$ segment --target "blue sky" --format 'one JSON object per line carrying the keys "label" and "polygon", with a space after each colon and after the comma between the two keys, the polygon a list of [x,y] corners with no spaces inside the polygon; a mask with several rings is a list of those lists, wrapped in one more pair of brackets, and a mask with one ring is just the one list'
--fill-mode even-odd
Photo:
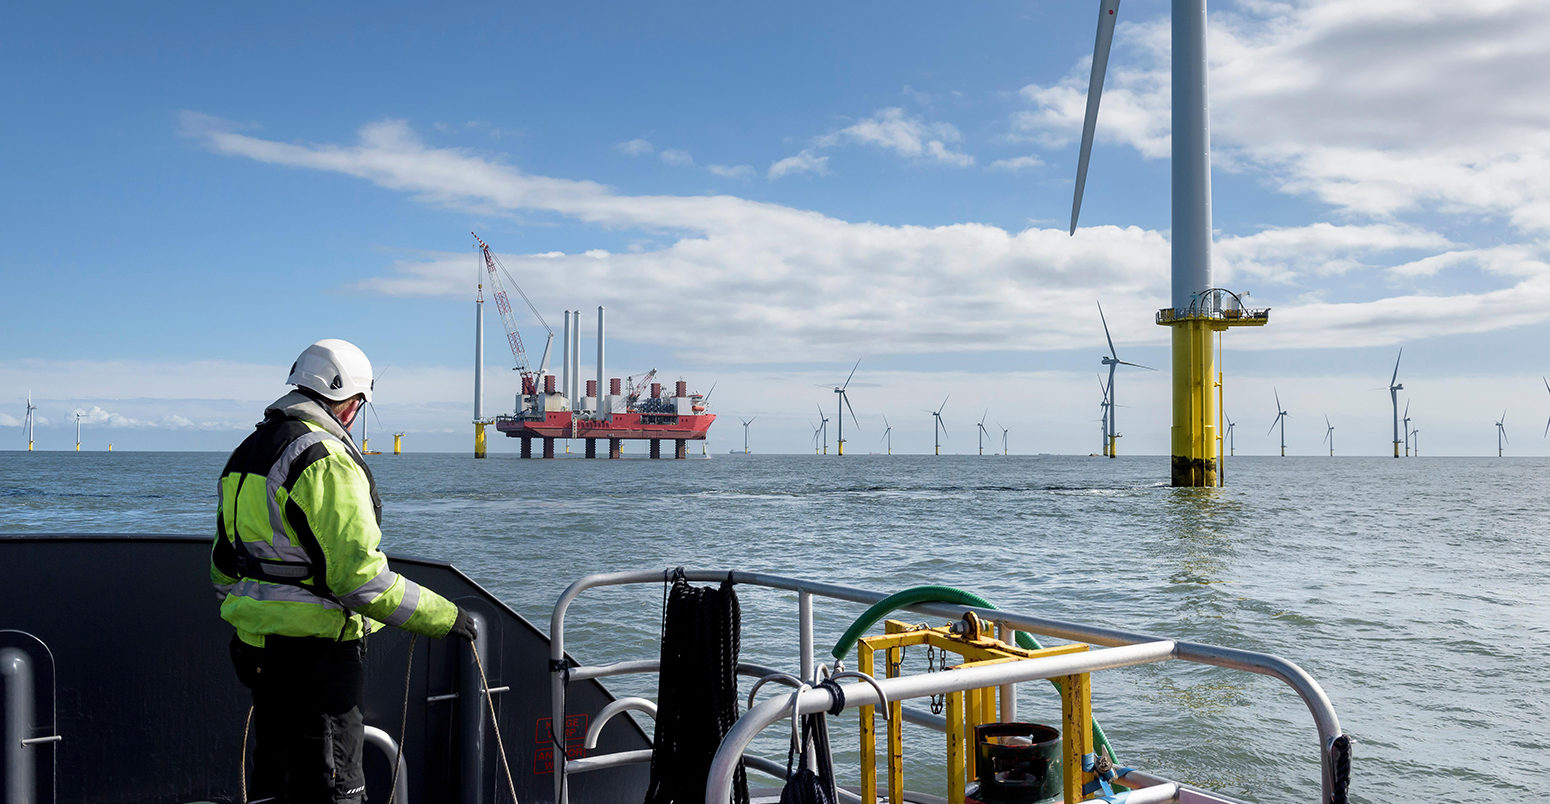
{"label": "blue sky", "polygon": [[[714,393],[713,453],[742,445],[736,417],[758,416],[751,442],[758,452],[799,452],[855,359],[853,452],[879,449],[886,414],[896,452],[930,451],[932,410],[949,394],[947,452],[974,452],[974,421],[1007,425],[1013,452],[1087,453],[1097,449],[1102,300],[1122,358],[1167,369],[1167,332],[1151,316],[1168,301],[1168,5],[1158,0],[1133,0],[1122,7],[1079,233],[1066,234],[1096,3],[786,3],[746,8],[690,3],[242,6],[200,3],[32,5],[3,11],[6,126],[0,130],[0,270],[7,312],[0,322],[0,449],[24,446],[20,425],[29,389],[39,409],[39,449],[73,448],[75,412],[84,414],[85,449],[229,449],[276,395],[294,354],[318,337],[347,337],[369,351],[382,376],[377,407],[383,431],[406,430],[409,449],[462,451],[470,446],[473,230],[490,242],[557,331],[565,308],[586,310],[582,375],[591,376],[595,306],[609,307],[609,375],[660,373]],[[1512,454],[1545,455],[1550,304],[1550,92],[1550,8],[1531,0],[1368,2],[1242,0],[1211,5],[1215,280],[1273,309],[1271,327],[1229,335],[1224,361],[1238,453],[1271,454],[1275,392],[1289,409],[1288,452],[1318,455],[1328,414],[1342,455],[1389,452],[1388,378],[1401,345],[1404,392],[1428,454],[1487,455],[1504,408]],[[1133,372],[1120,377],[1122,453],[1165,454],[1170,420],[1166,372]],[[487,411],[507,409],[515,388],[495,311],[487,311]],[[522,314],[523,338],[536,349],[542,329]]]}

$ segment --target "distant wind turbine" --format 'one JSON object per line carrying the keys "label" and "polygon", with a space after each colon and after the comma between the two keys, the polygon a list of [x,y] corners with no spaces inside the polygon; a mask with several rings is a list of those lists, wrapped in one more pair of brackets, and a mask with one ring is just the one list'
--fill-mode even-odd
{"label": "distant wind turbine", "polygon": [[944,400],[942,404],[935,412],[931,412],[934,418],[935,430],[935,437],[934,446],[936,455],[940,455],[940,438],[947,435],[947,429],[942,419],[941,413],[950,397],[950,393]]}
{"label": "distant wind turbine", "polygon": [[1329,453],[1332,458],[1334,455],[1333,437],[1334,427],[1330,422],[1326,413],[1325,417],[1327,427],[1324,440],[1327,440],[1329,445]]}
{"label": "distant wind turbine", "polygon": [[1099,374],[1098,379],[1102,396],[1100,407],[1100,419],[1102,435],[1101,449],[1100,454],[1106,457],[1109,456],[1109,414],[1110,404],[1108,387],[1105,383],[1103,377]]}
{"label": "distant wind turbine", "polygon": [[1400,431],[1400,417],[1397,402],[1397,391],[1404,388],[1403,384],[1397,383],[1397,372],[1402,354],[1402,347],[1397,357],[1391,381],[1387,389],[1390,393],[1393,409],[1393,439],[1394,457],[1399,459],[1401,438]]}
{"label": "distant wind turbine", "polygon": [[1414,456],[1419,457],[1419,447],[1418,440],[1419,428],[1411,430],[1409,434],[1414,444]]}
{"label": "distant wind turbine", "polygon": [[843,456],[844,452],[843,425],[843,418],[845,410],[849,408],[853,422],[858,430],[860,425],[856,418],[854,412],[849,403],[847,391],[849,383],[859,365],[859,358],[842,386],[832,388],[834,393],[838,395],[837,408],[838,429],[837,438],[837,454]]}
{"label": "distant wind turbine", "polygon": [[820,430],[822,434],[822,450],[823,454],[827,455],[827,422],[830,420],[824,415],[820,404],[818,408],[820,416]]}
{"label": "distant wind turbine", "polygon": [[1505,408],[1502,415],[1495,425],[1498,431],[1498,457],[1503,457],[1503,446],[1507,441],[1505,434],[1504,424],[1505,416]]}
{"label": "distant wind turbine", "polygon": [[1410,400],[1407,399],[1407,403],[1404,416],[1402,420],[1405,434],[1405,453],[1406,457],[1410,457],[1410,426],[1411,418],[1408,414],[1408,410],[1410,405]]}
{"label": "distant wind turbine", "polygon": [[1002,431],[1003,456],[1009,455],[1008,444],[1008,436],[1009,428],[1001,426],[998,421],[997,425]]}
{"label": "distant wind turbine", "polygon": [[1228,425],[1226,433],[1229,447],[1229,456],[1235,456],[1235,423],[1224,415]]}
{"label": "distant wind turbine", "polygon": [[1115,397],[1115,371],[1119,365],[1124,365],[1151,370],[1152,368],[1118,359],[1116,351],[1100,303],[1097,303],[1109,348],[1110,354],[1101,358],[1102,364],[1108,366],[1109,374],[1107,386],[1108,408],[1108,456],[1113,459],[1117,454],[1117,439],[1119,435],[1116,428],[1115,415],[1116,402]]}
{"label": "distant wind turbine", "polygon": [[1285,457],[1284,419],[1288,415],[1287,411],[1283,409],[1278,396],[1278,390],[1274,389],[1278,413],[1275,420],[1267,434],[1275,431],[1278,425],[1280,426],[1280,441],[1281,457]]}
{"label": "distant wind turbine", "polygon": [[744,455],[749,454],[749,427],[753,421],[755,421],[757,417],[753,417],[744,421],[739,417],[744,430]]}
{"label": "distant wind turbine", "polygon": [[25,418],[24,422],[27,441],[27,449],[29,452],[33,451],[34,437],[33,439],[34,417],[34,413],[37,409],[32,403],[29,388],[26,406]]}
{"label": "distant wind turbine", "polygon": [[812,435],[813,447],[815,451],[815,455],[819,454],[819,438],[822,427],[822,425],[814,426],[813,434]]}
{"label": "distant wind turbine", "polygon": [[81,448],[81,419],[83,415],[80,411],[75,411],[74,414],[77,426],[77,440],[75,446],[76,451],[79,452]]}
{"label": "distant wind turbine", "polygon": [[[1545,384],[1548,392],[1550,392],[1550,379],[1546,379],[1542,374],[1542,380]],[[1547,419],[1547,425],[1545,433],[1545,436],[1550,436],[1550,419]],[[29,409],[30,407],[30,391],[29,393]],[[30,430],[29,432],[29,441],[30,439]]]}
{"label": "distant wind turbine", "polygon": [[892,428],[885,415],[884,414],[885,429],[882,440],[886,439],[887,447],[887,454],[891,456],[891,432]]}
{"label": "distant wind turbine", "polygon": [[977,425],[978,431],[977,438],[979,455],[983,456],[983,440],[990,434],[983,424],[988,416],[988,409],[982,414],[982,418]]}

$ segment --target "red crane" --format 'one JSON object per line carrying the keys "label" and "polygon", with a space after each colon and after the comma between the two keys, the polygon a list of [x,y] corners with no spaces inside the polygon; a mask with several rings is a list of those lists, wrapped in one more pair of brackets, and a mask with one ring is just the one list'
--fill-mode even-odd
{"label": "red crane", "polygon": [[[508,337],[508,342],[514,357],[514,369],[521,375],[524,395],[538,393],[542,376],[547,373],[547,365],[554,334],[525,293],[488,246],[477,234],[471,233],[479,246],[493,287],[496,304]],[[535,371],[528,365],[525,349],[513,313],[512,307],[500,276],[501,272],[505,274],[539,322],[546,330],[548,337],[539,366]]]}

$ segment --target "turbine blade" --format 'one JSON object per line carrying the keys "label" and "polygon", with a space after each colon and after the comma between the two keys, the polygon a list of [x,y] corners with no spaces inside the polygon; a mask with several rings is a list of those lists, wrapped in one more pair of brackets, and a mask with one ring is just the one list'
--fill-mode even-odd
{"label": "turbine blade", "polygon": [[1124,365],[1156,371],[1158,369],[1140,364],[1137,364],[1121,360],[1116,360],[1117,363]]}
{"label": "turbine blade", "polygon": [[1402,358],[1402,346],[1396,359],[1396,362],[1393,374],[1391,378],[1390,387],[1394,386],[1397,380],[1397,372],[1400,362],[1400,358]]}
{"label": "turbine blade", "polygon": [[944,401],[935,413],[939,416],[942,409],[945,409],[945,406],[950,398],[950,392],[945,398],[944,396]]}
{"label": "turbine blade", "polygon": [[1408,411],[1410,404],[1410,400],[1407,399],[1407,405],[1406,405],[1404,418],[1408,418]]}
{"label": "turbine blade", "polygon": [[859,366],[859,358],[853,366],[852,372],[847,376],[846,382],[841,386],[841,390],[848,388],[848,384],[853,377],[856,370]]}
{"label": "turbine blade", "polygon": [[841,393],[841,398],[844,403],[846,408],[851,414],[855,427],[859,430],[860,428],[859,421],[857,420],[852,406],[848,399],[848,394]]}
{"label": "turbine blade", "polygon": [[1282,405],[1279,401],[1278,393],[1278,389],[1273,389],[1275,396],[1278,413],[1278,416],[1282,409]]}
{"label": "turbine blade", "polygon": [[1069,234],[1074,235],[1082,201],[1101,96],[1115,25],[1119,0],[1101,0],[1082,135]]}
{"label": "turbine blade", "polygon": [[[1103,324],[1110,351],[1111,357],[1117,360],[1117,353],[1114,346],[1101,306],[1101,301],[1097,305],[1100,313],[1100,318]],[[1073,228],[1074,231],[1074,223]]]}

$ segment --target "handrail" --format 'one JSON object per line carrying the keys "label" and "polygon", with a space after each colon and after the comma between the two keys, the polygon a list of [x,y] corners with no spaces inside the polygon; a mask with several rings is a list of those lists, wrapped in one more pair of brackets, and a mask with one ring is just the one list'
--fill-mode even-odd
{"label": "handrail", "polygon": [[[956,619],[969,611],[988,621],[999,622],[1018,630],[1114,648],[1166,642],[1171,648],[1167,658],[1259,674],[1281,680],[1296,692],[1310,711],[1318,733],[1324,804],[1334,804],[1341,769],[1336,767],[1336,740],[1343,737],[1335,710],[1319,683],[1294,663],[1274,655],[1185,641],[1169,640],[1137,632],[1074,623],[1004,610],[936,603],[924,603],[905,607],[910,612]],[[663,582],[672,571],[630,571],[588,575],[574,582],[562,592],[555,605],[550,624],[552,723],[564,723],[564,687],[567,673],[580,674],[588,668],[572,668],[565,662],[564,621],[570,604],[584,591],[597,587]],[[719,582],[731,577],[733,582],[870,605],[889,596],[885,593],[764,573],[720,570],[682,570],[682,577],[691,582]],[[830,706],[828,691],[819,689],[802,694],[802,714]],[[847,705],[875,701],[876,691],[866,683],[846,687]],[[893,683],[909,679],[881,680],[891,700],[917,696]],[[766,701],[743,715],[734,732],[757,711],[777,702],[783,712],[790,708],[786,701]],[[565,804],[564,772],[556,772],[554,782],[556,803]],[[811,634],[803,634],[803,646],[811,646]],[[975,668],[954,673],[955,681]],[[804,627],[810,627],[810,617],[804,617]],[[1085,657],[1105,653],[1092,650]],[[810,655],[800,659],[810,664]]]}

